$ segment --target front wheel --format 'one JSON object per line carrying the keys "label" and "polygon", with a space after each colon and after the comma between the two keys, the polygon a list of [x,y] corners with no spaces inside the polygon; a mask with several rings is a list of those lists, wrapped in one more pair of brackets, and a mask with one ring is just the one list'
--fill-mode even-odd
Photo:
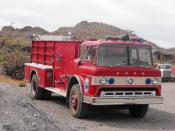
{"label": "front wheel", "polygon": [[69,101],[69,108],[72,115],[73,116],[77,118],[82,118],[86,116],[87,112],[87,104],[82,102],[82,92],[81,94],[80,88],[78,84],[74,84],[76,85],[73,85],[70,92]]}
{"label": "front wheel", "polygon": [[148,110],[149,105],[131,105],[129,108],[130,115],[137,118],[143,118],[146,114]]}

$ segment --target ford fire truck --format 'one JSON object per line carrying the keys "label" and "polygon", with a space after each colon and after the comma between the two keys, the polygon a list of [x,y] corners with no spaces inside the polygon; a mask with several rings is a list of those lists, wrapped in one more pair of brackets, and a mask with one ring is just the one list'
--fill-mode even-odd
{"label": "ford fire truck", "polygon": [[70,112],[74,117],[81,118],[85,117],[90,106],[98,106],[102,108],[105,106],[120,106],[125,105],[128,109],[131,116],[141,118],[145,116],[148,110],[149,104],[163,104],[163,99],[161,96],[161,72],[154,67],[152,52],[151,46],[140,38],[133,38],[128,36],[120,37],[108,37],[102,40],[91,40],[81,41],[73,40],[68,36],[41,36],[34,39],[32,42],[31,63],[25,63],[25,80],[31,83],[31,96],[35,99],[44,99],[51,96],[52,93],[56,93],[66,98]]}

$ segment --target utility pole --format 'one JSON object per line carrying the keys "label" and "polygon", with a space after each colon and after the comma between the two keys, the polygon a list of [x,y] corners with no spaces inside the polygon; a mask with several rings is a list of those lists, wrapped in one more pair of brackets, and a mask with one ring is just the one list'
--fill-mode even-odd
{"label": "utility pole", "polygon": [[[15,24],[12,20],[10,23],[11,28],[14,29],[13,25]],[[11,30],[11,35],[10,33],[12,39],[13,35],[13,30]]]}

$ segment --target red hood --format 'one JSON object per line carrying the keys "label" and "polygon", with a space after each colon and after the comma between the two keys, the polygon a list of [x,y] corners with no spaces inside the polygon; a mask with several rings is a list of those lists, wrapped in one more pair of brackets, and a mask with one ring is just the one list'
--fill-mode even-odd
{"label": "red hood", "polygon": [[154,68],[137,67],[136,67],[94,67],[93,75],[98,76],[133,76],[138,77],[136,76],[143,77],[147,77],[145,76],[154,77],[160,77],[161,75],[161,74],[160,70],[158,70]]}

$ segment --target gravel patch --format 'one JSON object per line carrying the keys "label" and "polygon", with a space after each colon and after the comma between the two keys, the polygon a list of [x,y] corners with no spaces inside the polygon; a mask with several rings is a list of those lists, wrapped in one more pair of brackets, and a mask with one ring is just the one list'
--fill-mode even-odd
{"label": "gravel patch", "polygon": [[137,131],[144,130],[142,131],[162,130],[167,131],[167,130],[171,131],[175,130],[175,83],[163,83],[162,90],[162,95],[164,98],[164,104],[158,105],[151,105],[147,114],[143,119],[139,119],[133,118],[129,115],[128,110],[102,108],[93,108],[86,119],[78,119],[71,116],[65,100],[64,98],[54,94],[50,100],[41,100],[43,101],[36,100],[32,100],[29,95],[29,87],[25,88],[21,88],[17,87],[4,83],[0,83],[0,131],[61,131],[86,131],[84,130],[91,131],[107,131],[105,130],[114,131],[118,130],[123,131]]}

